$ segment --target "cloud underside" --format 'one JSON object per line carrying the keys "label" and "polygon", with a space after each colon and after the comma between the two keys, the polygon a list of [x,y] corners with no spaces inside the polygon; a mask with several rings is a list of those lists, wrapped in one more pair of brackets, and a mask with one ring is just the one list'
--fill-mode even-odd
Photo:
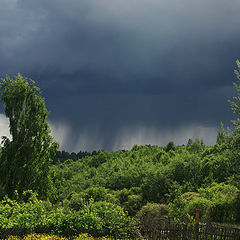
{"label": "cloud underside", "polygon": [[205,135],[204,140],[212,143],[213,136],[222,121],[228,123],[233,117],[227,101],[234,95],[232,84],[235,80],[233,72],[240,50],[240,21],[239,14],[240,0],[204,0],[200,1],[184,0],[114,0],[84,0],[80,1],[46,0],[39,1],[25,0],[2,0],[0,11],[0,75],[21,73],[34,79],[43,92],[47,106],[51,113],[49,122],[53,124],[54,132],[64,148],[70,151],[82,148],[89,150],[98,148],[115,149],[128,147],[135,143],[165,144],[170,139],[180,144],[190,137]]}
{"label": "cloud underside", "polygon": [[[133,129],[124,128],[126,129],[120,129],[112,140],[111,144],[105,143],[103,138],[99,135],[95,136],[91,131],[85,131],[79,134],[79,138],[75,145],[71,146],[74,151],[85,150],[90,151],[94,149],[105,149],[110,151],[114,151],[122,149],[131,149],[133,145],[137,144],[138,145],[155,145],[162,146],[173,140],[176,145],[181,145],[187,143],[188,139],[203,139],[205,144],[210,145],[216,143],[217,129],[213,127],[207,127],[195,125],[190,126],[185,126],[178,129],[157,129],[145,126],[138,126]],[[62,147],[62,149],[66,148],[70,149],[70,146],[67,146],[67,144],[64,140]],[[66,145],[64,148],[64,143]]]}
{"label": "cloud underside", "polygon": [[[210,145],[215,143],[218,130],[214,127],[206,127],[195,124],[188,126],[183,126],[179,128],[175,129],[155,129],[154,127],[142,126],[136,126],[132,128],[127,128],[119,129],[115,132],[115,136],[111,138],[112,140],[111,144],[105,142],[105,140],[101,132],[91,129],[86,129],[79,132],[75,132],[74,142],[72,138],[73,130],[66,123],[60,122],[49,122],[51,133],[55,140],[59,142],[61,150],[68,150],[77,152],[82,151],[90,151],[102,149],[113,151],[124,149],[131,149],[133,145],[146,145],[148,144],[161,146],[165,145],[170,141],[174,141],[175,144],[179,145],[186,144],[189,139],[203,139],[205,144]],[[6,136],[11,138],[9,131],[9,123],[7,118],[2,114],[0,114],[0,131],[2,136]]]}
{"label": "cloud underside", "polygon": [[221,0],[194,2],[190,0],[179,1],[157,0],[144,1],[110,0],[91,0],[77,1],[73,0],[65,1],[58,0],[33,2],[29,0],[3,0],[0,12],[1,29],[0,38],[0,67],[3,73],[13,74],[20,71],[42,82],[42,86],[51,90],[64,88],[66,95],[76,93],[77,89],[82,93],[94,93],[125,92],[146,94],[161,93],[165,91],[174,91],[173,86],[201,86],[206,88],[210,87],[231,85],[232,80],[226,77],[232,75],[235,60],[238,56],[240,35],[239,30],[240,21],[239,14],[240,3],[236,0],[232,0],[231,3]]}

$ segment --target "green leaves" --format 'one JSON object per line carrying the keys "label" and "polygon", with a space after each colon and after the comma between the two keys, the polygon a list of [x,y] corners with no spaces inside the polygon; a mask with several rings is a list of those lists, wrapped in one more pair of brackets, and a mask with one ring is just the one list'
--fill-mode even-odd
{"label": "green leaves", "polygon": [[[240,114],[240,105],[239,107],[240,101],[240,95],[239,97],[240,93],[240,63],[238,59],[236,62],[238,69],[234,71],[235,74],[237,78],[237,82],[234,83],[235,88],[237,92],[237,96],[235,97],[233,97],[233,101],[229,101],[231,105],[231,107],[234,113]],[[233,121],[234,125],[238,128],[239,126],[240,120],[238,117],[237,119]]]}
{"label": "green leaves", "polygon": [[240,204],[239,200],[240,194],[238,189],[234,186],[229,184],[219,183],[212,183],[209,187],[203,188],[198,189],[198,193],[196,192],[191,192],[185,193],[178,197],[174,199],[173,203],[169,204],[170,208],[170,212],[172,216],[178,219],[181,219],[181,217],[186,216],[190,219],[194,219],[195,215],[196,208],[198,208],[200,212],[200,216],[202,221],[209,219],[210,220],[216,222],[234,223],[239,222],[240,218],[239,212]]}
{"label": "green leaves", "polygon": [[4,105],[5,114],[9,119],[9,123],[11,138],[3,137],[3,145],[0,163],[0,170],[1,182],[6,194],[12,197],[14,189],[22,192],[27,189],[31,189],[38,192],[42,197],[50,196],[51,192],[51,180],[49,176],[50,172],[49,166],[58,147],[58,145],[50,135],[50,129],[46,120],[48,112],[45,106],[45,102],[41,95],[40,89],[35,86],[35,82],[24,77],[19,73],[13,80],[8,76],[1,80],[0,87],[1,97],[1,101]]}
{"label": "green leaves", "polygon": [[[0,228],[8,228],[15,227],[26,228],[30,231],[37,227],[50,227],[54,233],[61,234],[67,234],[76,231],[91,232],[102,235],[112,235],[116,237],[127,237],[128,233],[132,231],[131,226],[130,219],[120,206],[102,201],[97,202],[91,201],[85,204],[81,210],[77,211],[60,207],[56,208],[48,205],[46,202],[36,199],[32,200],[33,195],[27,202],[21,201],[19,202],[8,199],[8,198],[1,202],[0,203]],[[23,195],[28,195],[30,191],[28,191]]]}

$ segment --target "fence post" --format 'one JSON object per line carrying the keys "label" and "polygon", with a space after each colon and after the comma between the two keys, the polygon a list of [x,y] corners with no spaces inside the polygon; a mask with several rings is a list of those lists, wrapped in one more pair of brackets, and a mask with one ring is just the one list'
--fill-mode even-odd
{"label": "fence post", "polygon": [[194,233],[195,231],[194,238],[196,240],[200,239],[199,238],[199,210],[197,207],[196,209],[195,222],[194,231],[195,229]]}

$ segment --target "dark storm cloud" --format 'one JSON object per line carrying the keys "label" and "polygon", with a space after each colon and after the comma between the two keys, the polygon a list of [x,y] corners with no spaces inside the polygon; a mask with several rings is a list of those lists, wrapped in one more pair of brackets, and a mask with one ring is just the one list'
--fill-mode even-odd
{"label": "dark storm cloud", "polygon": [[[215,128],[219,126],[220,121],[228,122],[232,117],[227,99],[233,95],[232,83],[234,79],[233,70],[240,51],[239,13],[240,1],[212,0],[195,1],[189,0],[130,0],[84,0],[80,1],[72,0],[65,1],[61,0],[42,1],[30,0],[0,0],[0,65],[1,73],[13,74],[20,72],[34,79],[43,91],[48,107],[51,112],[50,118],[51,122],[64,140],[63,147],[77,151],[81,148],[91,149],[101,147],[108,149],[123,147],[133,143],[146,143],[165,144],[171,137],[180,143],[184,137],[176,137],[187,132],[186,137],[202,136],[199,132],[194,134],[194,129],[199,126],[205,138],[213,138]],[[210,136],[204,127],[213,129]],[[124,145],[130,137],[131,141]]]}

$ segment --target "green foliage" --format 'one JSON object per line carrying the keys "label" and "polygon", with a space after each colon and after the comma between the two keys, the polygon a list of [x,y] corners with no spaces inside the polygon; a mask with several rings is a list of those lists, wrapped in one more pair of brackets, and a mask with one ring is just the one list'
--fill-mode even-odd
{"label": "green foliage", "polygon": [[[55,172],[55,176],[54,180],[62,200],[65,198],[71,199],[72,194],[88,201],[92,197],[95,201],[104,200],[114,203],[118,203],[128,211],[130,215],[135,215],[142,205],[148,202],[164,203],[171,202],[177,197],[185,192],[196,191],[201,187],[207,186],[213,182],[233,182],[237,186],[239,174],[237,168],[238,164],[236,154],[230,149],[232,138],[228,135],[220,140],[213,146],[205,146],[201,141],[197,140],[191,143],[187,146],[175,146],[174,153],[171,149],[167,154],[163,147],[151,146],[139,146],[135,145],[131,151],[103,152],[106,157],[106,161],[97,166],[92,167],[93,157],[98,159],[98,154],[74,161],[66,161],[62,164],[58,164],[54,166]],[[134,188],[139,190],[136,192],[131,192]],[[180,189],[180,194],[175,191]],[[98,153],[102,155],[103,151]]]}
{"label": "green foliage", "polygon": [[38,192],[42,196],[49,196],[51,188],[50,167],[51,159],[53,158],[58,145],[50,135],[50,130],[46,119],[48,115],[44,100],[41,96],[40,89],[34,85],[34,81],[22,77],[19,73],[13,80],[7,75],[5,79],[1,79],[0,87],[1,93],[1,101],[4,105],[5,113],[9,120],[10,133],[13,139],[10,139],[4,136],[2,143],[3,144],[0,162],[0,178],[1,184],[6,194],[12,197],[14,189],[22,192],[27,189],[31,189]]}
{"label": "green foliage", "polygon": [[140,188],[135,188],[127,189],[125,188],[121,190],[115,192],[115,195],[116,203],[120,205],[127,211],[130,216],[134,216],[139,211],[143,204],[143,201]]}
{"label": "green foliage", "polygon": [[[66,161],[62,164],[58,164],[54,166],[55,172],[55,177],[54,182],[58,184],[58,188],[62,195],[69,199],[69,203],[72,209],[80,210],[91,198],[95,201],[105,201],[118,204],[126,210],[130,216],[135,216],[142,206],[148,202],[169,204],[169,215],[180,221],[186,219],[193,221],[196,206],[200,209],[200,216],[202,220],[209,218],[218,221],[237,222],[239,218],[236,203],[237,196],[236,195],[233,202],[220,202],[224,199],[221,195],[213,193],[217,196],[215,200],[209,198],[202,194],[202,190],[197,189],[207,189],[213,182],[229,184],[230,183],[237,187],[240,186],[240,171],[239,152],[237,147],[237,134],[228,132],[222,127],[215,145],[211,146],[205,146],[201,140],[189,141],[187,146],[175,146],[176,149],[166,152],[165,147],[149,146],[134,146],[130,151],[104,152],[100,152],[93,156],[88,156],[75,161]],[[105,161],[98,165],[93,166],[93,157],[97,160],[98,154],[105,155]],[[229,209],[229,217],[225,214],[223,209]]]}
{"label": "green foliage", "polygon": [[102,150],[100,150],[97,155],[95,155],[91,158],[91,162],[88,164],[92,167],[97,167],[99,166],[103,163],[107,161],[108,157],[106,153]]}
{"label": "green foliage", "polygon": [[130,216],[135,216],[138,211],[139,211],[142,206],[143,202],[143,200],[141,195],[133,194],[128,196],[128,200],[122,205],[126,210]]}
{"label": "green foliage", "polygon": [[195,197],[189,201],[184,210],[188,215],[192,217],[191,219],[193,219],[194,218],[196,213],[196,209],[199,209],[200,217],[201,221],[206,221],[210,219],[212,220],[211,217],[210,212],[212,208],[213,204],[212,201],[209,200],[203,197],[198,197],[200,196],[196,197]]}
{"label": "green foliage", "polygon": [[[234,71],[235,74],[237,78],[237,82],[234,83],[235,88],[237,92],[237,96],[233,97],[233,101],[230,101],[231,106],[234,113],[240,114],[240,109],[239,105],[240,101],[240,95],[239,97],[240,93],[240,63],[238,59],[236,62],[238,69]],[[239,130],[239,126],[240,120],[238,117],[238,119],[233,121],[233,122],[235,125],[237,129],[238,130]]]}
{"label": "green foliage", "polygon": [[175,198],[173,202],[169,204],[170,210],[170,215],[179,220],[179,219],[188,218],[189,220],[193,220],[195,216],[196,208],[199,209],[201,221],[211,220],[212,221],[219,222],[234,223],[239,222],[240,210],[240,193],[238,189],[234,186],[228,184],[220,183],[214,183],[209,186],[205,188],[200,188],[197,193],[193,192],[185,193]]}
{"label": "green foliage", "polygon": [[137,215],[137,216],[141,222],[145,225],[146,224],[148,224],[149,220],[157,221],[162,218],[168,216],[168,206],[164,204],[151,203],[147,203],[147,204],[143,206]]}
{"label": "green foliage", "polygon": [[212,205],[210,211],[210,217],[213,221],[222,222],[238,222],[240,219],[240,210],[239,212],[240,206],[240,193],[238,189],[234,186],[227,184],[222,183],[216,184],[218,183],[213,183],[212,185],[206,188],[200,188],[199,190],[200,196],[204,197],[212,202]]}
{"label": "green foliage", "polygon": [[[61,201],[65,199],[70,197],[72,193],[77,193],[81,192],[89,187],[93,185],[92,177],[95,175],[96,169],[94,168],[89,167],[88,164],[84,162],[78,161],[74,162],[71,160],[69,160],[59,164],[52,166],[53,172],[53,182],[56,189],[56,199],[57,201]],[[88,162],[88,158],[85,159],[86,162]]]}
{"label": "green foliage", "polygon": [[183,220],[192,221],[192,216],[189,215],[186,211],[186,209],[188,201],[181,196],[177,196],[173,201],[168,204],[169,208],[169,216],[175,220],[177,222],[182,222]]}
{"label": "green foliage", "polygon": [[[111,203],[109,203],[105,201],[98,201],[100,202],[95,202],[89,205],[88,208],[98,216],[101,220],[103,229],[105,228],[110,230],[110,234],[112,235],[114,233],[119,232],[117,233],[122,235],[121,236],[127,237],[127,233],[130,231],[132,226],[130,218],[129,218],[121,207]],[[88,209],[83,210],[88,212]]]}
{"label": "green foliage", "polygon": [[170,181],[168,177],[162,169],[152,168],[151,170],[146,177],[141,187],[142,191],[143,199],[146,201],[153,202],[157,202],[164,201],[165,195],[168,193],[170,185]]}
{"label": "green foliage", "polygon": [[155,231],[156,232],[158,230],[158,226],[161,222],[162,219],[167,217],[168,213],[168,206],[164,204],[149,203],[144,206],[141,209],[138,213],[137,216],[137,220],[141,231],[144,235],[145,236],[152,237]]}
{"label": "green foliage", "polygon": [[86,203],[86,201],[80,192],[80,194],[79,194],[76,193],[72,194],[72,195],[69,201],[69,204],[68,204],[70,208],[75,210],[78,211],[84,208]]}
{"label": "green foliage", "polygon": [[229,158],[229,154],[224,153],[220,154],[211,154],[204,158],[203,157],[202,166],[202,170],[203,174],[207,177],[204,180],[207,184],[212,181],[221,182],[225,182],[230,174],[232,173],[230,173],[232,167],[231,158]]}
{"label": "green foliage", "polygon": [[169,152],[170,150],[175,151],[175,145],[173,141],[170,141],[167,145],[165,150],[167,151],[165,152]]}
{"label": "green foliage", "polygon": [[[23,201],[17,202],[16,200],[12,200],[6,197],[4,201],[3,199],[0,204],[0,227],[5,228],[17,227],[28,228],[32,228],[40,222],[42,221],[42,217],[45,212],[46,206],[43,202],[43,201],[37,199],[35,194],[31,191],[25,191],[27,192],[23,192]],[[28,200],[25,198],[28,194]]]}
{"label": "green foliage", "polygon": [[108,200],[110,203],[110,201],[114,202],[115,201],[114,197],[109,189],[107,189],[103,187],[91,187],[87,189],[83,192],[83,198],[87,201],[91,199],[93,199],[95,202],[100,201],[104,201]]}
{"label": "green foliage", "polygon": [[37,199],[35,194],[29,191],[23,193],[24,196],[29,195],[28,201],[18,201],[7,198],[0,203],[0,227],[5,229],[14,227],[25,228],[29,230],[29,232],[36,227],[50,227],[54,233],[67,235],[73,231],[79,231],[90,232],[96,235],[109,235],[121,237],[127,237],[133,233],[132,227],[130,219],[121,207],[105,201],[97,201],[99,202],[90,201],[83,206],[79,211],[72,210],[59,207],[55,209],[51,204]]}
{"label": "green foliage", "polygon": [[69,207],[75,210],[78,210],[83,209],[86,204],[87,203],[92,201],[96,202],[101,201],[106,201],[114,203],[118,202],[117,201],[116,196],[109,190],[105,188],[101,187],[91,187],[80,193],[73,193],[70,198],[69,203]]}
{"label": "green foliage", "polygon": [[203,142],[203,140],[196,139],[193,143],[192,139],[189,139],[187,145],[187,150],[192,153],[198,153],[204,150],[205,146]]}

